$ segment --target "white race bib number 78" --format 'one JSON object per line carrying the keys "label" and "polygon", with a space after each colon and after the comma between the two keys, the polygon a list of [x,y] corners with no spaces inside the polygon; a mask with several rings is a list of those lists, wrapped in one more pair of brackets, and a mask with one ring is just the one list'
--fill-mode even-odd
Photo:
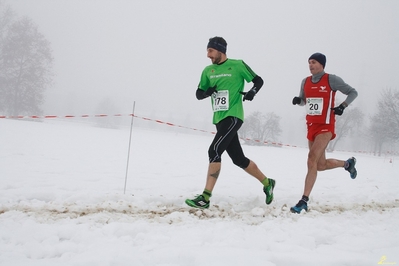
{"label": "white race bib number 78", "polygon": [[222,90],[217,92],[212,95],[213,99],[213,110],[214,112],[221,111],[225,111],[229,110],[229,91],[227,90]]}

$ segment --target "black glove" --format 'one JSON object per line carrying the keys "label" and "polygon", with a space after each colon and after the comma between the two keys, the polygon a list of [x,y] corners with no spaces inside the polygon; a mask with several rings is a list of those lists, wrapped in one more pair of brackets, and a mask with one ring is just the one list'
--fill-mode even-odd
{"label": "black glove", "polygon": [[213,87],[209,87],[204,93],[204,95],[209,96],[210,96],[214,93],[217,92],[216,89],[217,86],[216,85]]}
{"label": "black glove", "polygon": [[294,97],[292,101],[292,104],[295,105],[300,104],[302,100],[300,97]]}
{"label": "black glove", "polygon": [[257,88],[253,88],[247,92],[240,92],[243,96],[244,94],[243,101],[247,100],[252,101],[257,92],[256,89]]}
{"label": "black glove", "polygon": [[330,109],[334,111],[335,115],[339,115],[339,116],[343,114],[343,112],[346,107],[342,104],[341,103],[338,107],[332,108]]}

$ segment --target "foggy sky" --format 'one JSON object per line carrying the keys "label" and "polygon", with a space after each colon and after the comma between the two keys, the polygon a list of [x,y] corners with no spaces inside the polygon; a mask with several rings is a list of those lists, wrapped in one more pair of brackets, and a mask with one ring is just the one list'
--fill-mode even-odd
{"label": "foggy sky", "polygon": [[[54,58],[55,85],[47,90],[44,110],[46,114],[96,113],[99,103],[107,99],[115,103],[115,113],[130,113],[135,100],[137,113],[157,117],[166,117],[173,122],[189,117],[194,121],[211,121],[211,106],[208,100],[199,101],[194,97],[202,69],[211,62],[206,56],[206,47],[209,37],[222,36],[228,41],[227,57],[242,59],[265,81],[263,88],[253,101],[244,103],[247,116],[253,111],[274,112],[282,117],[283,130],[290,125],[303,125],[305,110],[291,104],[291,99],[298,94],[301,80],[309,74],[307,59],[313,52],[323,52],[327,57],[326,72],[338,75],[359,92],[359,96],[352,105],[363,109],[366,115],[376,110],[379,93],[384,88],[399,89],[399,2],[395,0],[372,1],[366,0],[311,1],[217,0],[212,1],[156,0],[142,1],[121,0],[7,0],[18,16],[29,16],[51,44]],[[337,92],[337,103],[346,98]],[[252,84],[247,84],[245,89],[250,89]]]}

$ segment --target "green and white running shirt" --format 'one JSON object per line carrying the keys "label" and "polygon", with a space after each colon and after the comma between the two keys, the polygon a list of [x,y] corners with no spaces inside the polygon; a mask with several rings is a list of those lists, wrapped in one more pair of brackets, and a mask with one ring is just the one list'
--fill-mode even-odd
{"label": "green and white running shirt", "polygon": [[214,64],[208,66],[203,70],[198,88],[205,91],[210,87],[217,86],[216,89],[218,91],[211,96],[211,101],[214,114],[213,117],[213,124],[217,124],[223,119],[229,116],[236,117],[244,121],[243,96],[240,92],[244,91],[244,81],[251,82],[256,75],[249,66],[245,64],[243,60],[228,59],[220,65]]}

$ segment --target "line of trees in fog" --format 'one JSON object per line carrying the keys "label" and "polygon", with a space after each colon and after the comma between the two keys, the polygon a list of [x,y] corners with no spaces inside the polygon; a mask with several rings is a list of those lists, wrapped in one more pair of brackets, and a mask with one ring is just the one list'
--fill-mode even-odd
{"label": "line of trees in fog", "polygon": [[[352,150],[356,147],[362,151],[368,151],[380,156],[384,152],[394,152],[398,153],[399,139],[399,90],[387,89],[381,91],[380,96],[377,101],[378,111],[373,115],[367,119],[365,115],[360,108],[348,108],[343,115],[336,117],[336,131],[337,137],[329,143],[327,150],[332,151],[336,150],[337,144],[343,142],[343,140],[348,139],[354,144],[346,150]],[[279,137],[282,132],[280,125],[281,117],[273,113],[264,114],[258,111],[245,118],[245,122],[239,132],[241,139],[242,137],[247,145],[261,145],[279,143]]]}
{"label": "line of trees in fog", "polygon": [[256,111],[251,114],[245,118],[245,122],[240,129],[239,132],[240,137],[244,139],[246,145],[264,145],[276,141],[281,134],[282,130],[280,126],[281,117],[272,112],[264,114],[262,112]]}
{"label": "line of trees in fog", "polygon": [[0,111],[6,115],[11,115],[40,114],[42,105],[44,100],[44,90],[51,85],[53,78],[52,67],[53,59],[49,41],[39,32],[37,26],[28,17],[16,18],[15,14],[11,8],[7,6],[0,0],[0,100]]}
{"label": "line of trees in fog", "polygon": [[348,109],[341,117],[337,117],[336,130],[337,138],[329,143],[328,149],[331,151],[335,150],[337,143],[343,139],[348,138],[353,142],[357,142],[363,149],[372,152],[380,157],[383,152],[396,152],[399,144],[399,91],[391,89],[383,89],[377,101],[377,113],[366,119],[365,114],[358,108]]}

